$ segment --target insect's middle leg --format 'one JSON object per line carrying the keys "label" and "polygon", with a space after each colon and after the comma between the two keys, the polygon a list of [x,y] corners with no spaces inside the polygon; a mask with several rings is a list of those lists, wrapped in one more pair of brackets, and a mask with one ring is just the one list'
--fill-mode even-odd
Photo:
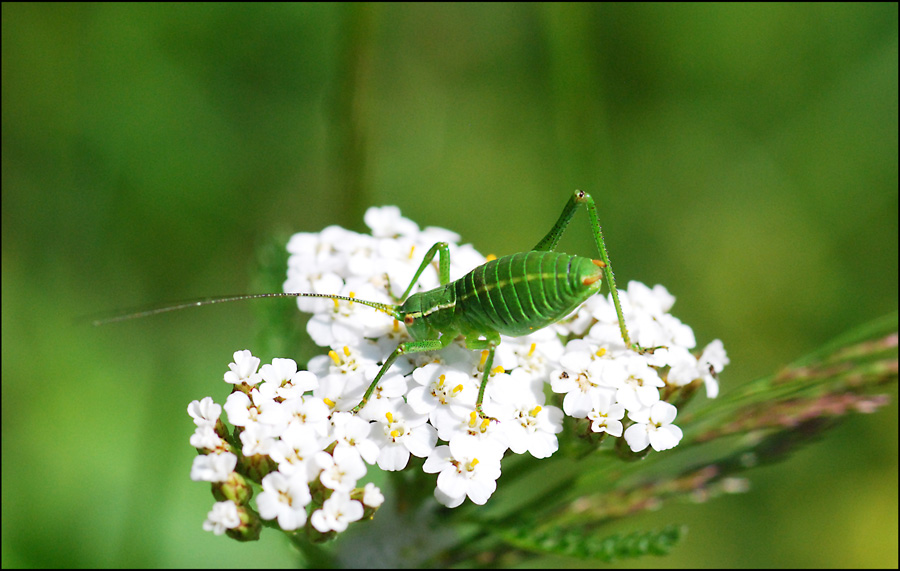
{"label": "insect's middle leg", "polygon": [[359,412],[367,403],[369,399],[374,392],[380,380],[400,355],[408,353],[413,353],[440,350],[445,346],[440,339],[428,340],[413,341],[402,343],[396,348],[386,360],[374,379],[366,391],[360,403],[350,411],[355,414]]}
{"label": "insect's middle leg", "polygon": [[500,342],[499,334],[488,335],[486,339],[472,338],[467,337],[465,341],[467,348],[471,350],[488,350],[488,355],[486,361],[485,359],[483,374],[476,403],[476,412],[482,420],[496,421],[497,419],[487,416],[483,411],[483,400],[486,387],[492,370],[496,345]]}

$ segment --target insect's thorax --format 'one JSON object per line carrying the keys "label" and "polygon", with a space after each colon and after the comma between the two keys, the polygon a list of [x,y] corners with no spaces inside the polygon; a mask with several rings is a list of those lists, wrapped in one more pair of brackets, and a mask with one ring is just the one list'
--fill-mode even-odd
{"label": "insect's thorax", "polygon": [[465,334],[494,332],[512,336],[522,336],[556,322],[570,313],[580,304],[599,291],[602,283],[600,278],[602,270],[589,258],[556,252],[532,251],[502,257],[479,266],[459,280],[432,290],[410,296],[400,308],[403,314],[415,318],[406,322],[413,339],[437,338],[440,332],[453,332]]}
{"label": "insect's thorax", "polygon": [[399,312],[403,317],[410,335],[414,340],[431,339],[437,339],[442,332],[450,332],[457,329],[453,325],[455,320],[456,302],[454,284],[452,283],[431,290],[410,295],[399,308]]}

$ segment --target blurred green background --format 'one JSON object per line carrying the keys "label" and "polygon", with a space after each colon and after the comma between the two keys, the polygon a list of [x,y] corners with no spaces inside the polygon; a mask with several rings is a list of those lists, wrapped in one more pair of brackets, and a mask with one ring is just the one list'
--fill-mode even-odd
{"label": "blurred green background", "polygon": [[[617,278],[663,284],[678,298],[673,313],[694,328],[700,345],[721,337],[733,361],[722,377],[723,391],[768,373],[850,328],[897,308],[898,233],[897,4],[500,5],[2,4],[2,563],[4,567],[235,567],[296,565],[286,540],[268,531],[257,544],[243,545],[200,529],[213,501],[206,485],[190,482],[192,422],[184,410],[190,401],[210,394],[221,403],[229,390],[220,380],[235,349],[254,348],[253,307],[233,304],[92,328],[83,315],[180,299],[254,291],[257,250],[275,237],[337,224],[362,231],[362,214],[368,205],[394,204],[419,224],[452,228],[485,253],[505,254],[530,247],[546,233],[574,188],[588,190],[597,200]],[[876,415],[855,417],[788,462],[752,473],[751,493],[703,504],[675,504],[622,525],[621,532],[687,522],[692,532],[670,558],[638,560],[635,566],[815,567],[898,566],[897,401]],[[562,250],[590,255],[594,250],[583,213],[563,240]]]}

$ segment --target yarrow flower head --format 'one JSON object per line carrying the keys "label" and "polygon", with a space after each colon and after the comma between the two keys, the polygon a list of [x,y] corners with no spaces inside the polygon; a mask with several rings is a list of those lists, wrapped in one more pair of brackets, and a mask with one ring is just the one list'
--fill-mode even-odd
{"label": "yarrow flower head", "polygon": [[[593,295],[569,316],[519,337],[492,334],[473,339],[453,339],[459,329],[441,324],[426,339],[412,337],[405,316],[434,308],[405,308],[406,314],[391,313],[415,278],[410,294],[434,290],[444,277],[457,281],[487,259],[446,229],[421,227],[402,216],[396,207],[370,208],[364,216],[370,235],[329,227],[319,233],[296,233],[287,244],[289,258],[284,291],[341,296],[332,298],[297,297],[299,309],[312,314],[307,333],[324,349],[303,371],[292,358],[276,358],[265,364],[248,350],[235,351],[223,379],[234,388],[222,407],[209,397],[192,402],[187,409],[197,428],[189,441],[200,452],[191,469],[191,479],[212,483],[217,502],[203,528],[249,540],[259,533],[259,518],[276,521],[281,530],[333,536],[357,521],[371,519],[386,497],[372,482],[363,482],[372,467],[387,471],[405,470],[415,463],[435,478],[434,498],[451,508],[468,500],[481,506],[497,491],[504,456],[526,454],[538,460],[557,454],[566,415],[590,432],[612,439],[623,438],[632,451],[665,451],[682,441],[673,394],[683,403],[702,385],[710,398],[718,394],[718,375],[729,362],[721,341],[715,340],[698,353],[692,330],[669,313],[676,299],[661,285],[650,287],[632,281],[618,296]],[[635,343],[626,343],[617,310],[619,306]],[[433,293],[433,304],[453,305]],[[434,263],[422,264],[427,252]],[[600,280],[599,272],[584,285]]]}

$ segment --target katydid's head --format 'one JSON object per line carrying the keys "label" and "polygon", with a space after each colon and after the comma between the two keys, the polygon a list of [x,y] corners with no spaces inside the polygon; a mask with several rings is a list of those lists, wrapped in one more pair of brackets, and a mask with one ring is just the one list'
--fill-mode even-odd
{"label": "katydid's head", "polygon": [[439,338],[445,325],[449,325],[445,318],[452,316],[452,304],[450,312],[441,311],[441,302],[435,297],[433,292],[416,293],[409,296],[396,310],[399,315],[398,319],[403,322],[410,336],[415,340]]}

